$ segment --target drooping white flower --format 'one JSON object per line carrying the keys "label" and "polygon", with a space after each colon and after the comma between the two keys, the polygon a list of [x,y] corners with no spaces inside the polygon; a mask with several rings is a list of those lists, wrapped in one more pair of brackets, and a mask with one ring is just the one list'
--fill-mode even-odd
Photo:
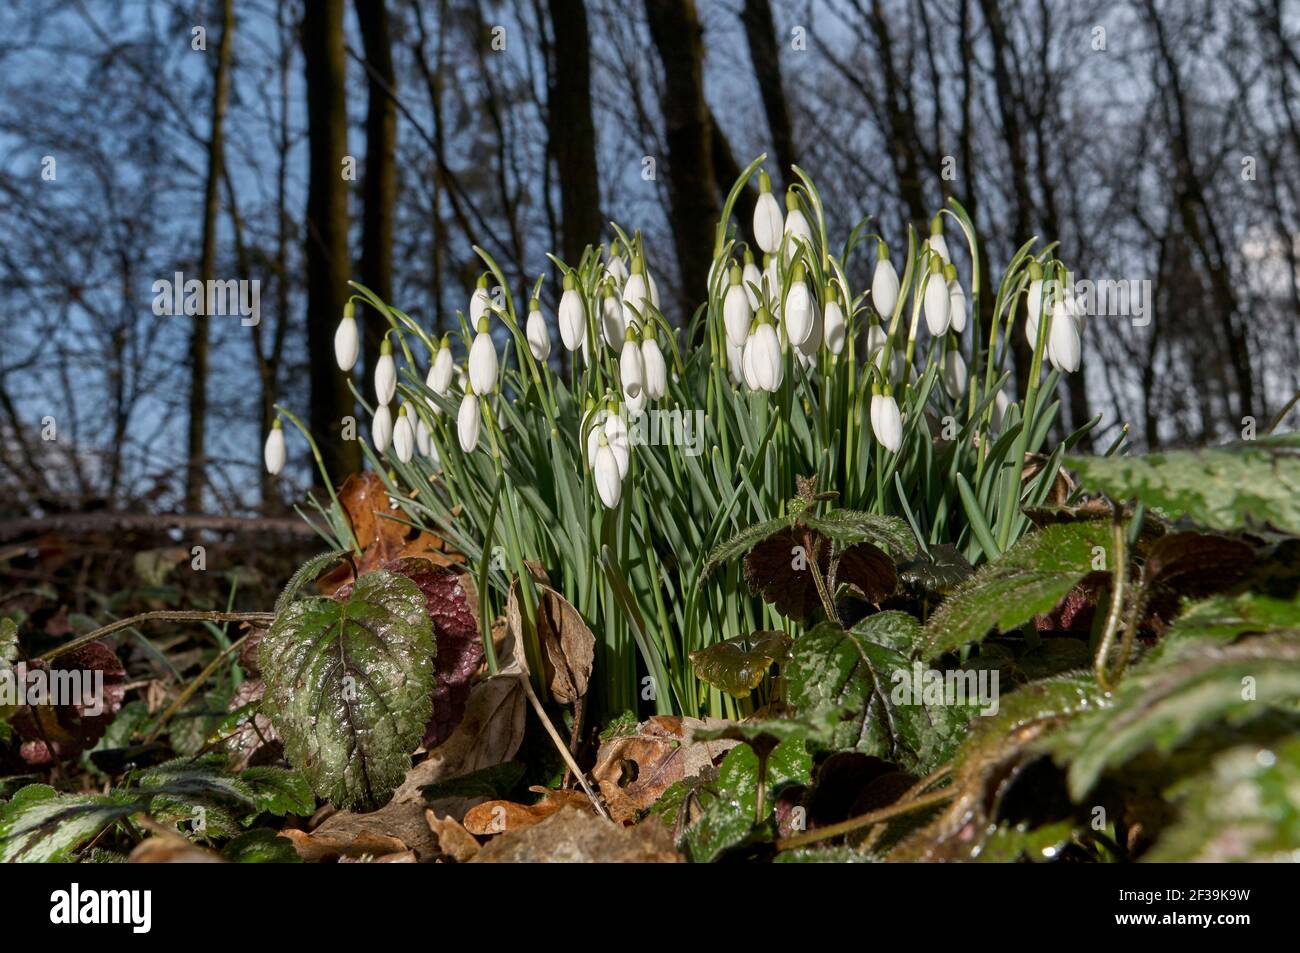
{"label": "drooping white flower", "polygon": [[408,414],[407,405],[403,404],[399,411],[398,417],[394,425],[392,439],[393,447],[398,458],[402,463],[408,463],[413,456],[415,441],[415,435]]}
{"label": "drooping white flower", "polygon": [[949,299],[949,321],[951,329],[959,334],[963,332],[967,321],[967,300],[964,290],[957,278],[955,265],[945,265],[944,275],[946,280]]}
{"label": "drooping white flower", "polygon": [[786,294],[782,312],[782,318],[788,338],[793,345],[800,346],[809,338],[814,326],[813,306],[810,292],[804,280],[805,272],[802,261],[794,267],[790,286]]}
{"label": "drooping white flower", "polygon": [[1041,267],[1034,261],[1029,266],[1029,275],[1031,279],[1029,283],[1026,295],[1026,314],[1025,333],[1030,349],[1036,348],[1043,300],[1043,283]]}
{"label": "drooping white flower", "polygon": [[931,266],[925,280],[923,307],[927,327],[933,336],[938,337],[946,333],[950,323],[950,301],[948,288],[943,279],[940,263],[937,258],[931,257]]}
{"label": "drooping white flower", "polygon": [[546,321],[542,313],[538,299],[532,298],[529,304],[529,313],[526,324],[525,332],[530,352],[536,361],[545,363],[551,350],[551,342]]}
{"label": "drooping white flower", "polygon": [[747,388],[752,391],[760,390],[754,362],[757,324],[751,326],[751,330],[741,354],[741,369],[743,380]]}
{"label": "drooping white flower", "polygon": [[968,375],[966,364],[961,354],[956,348],[951,348],[944,356],[943,375],[943,385],[950,398],[954,400],[959,400],[966,390]]}
{"label": "drooping white flower", "polygon": [[630,463],[630,439],[626,424],[622,417],[616,411],[612,411],[607,414],[603,424],[603,430],[609,447],[613,453],[618,467],[620,479],[626,478]]}
{"label": "drooping white flower", "polygon": [[742,347],[747,337],[753,314],[749,294],[743,285],[743,274],[740,267],[733,264],[729,276],[730,284],[724,297],[723,306],[724,325],[728,342],[732,347]]}
{"label": "drooping white flower", "polygon": [[902,434],[902,422],[900,410],[893,395],[876,394],[872,396],[870,411],[871,422],[874,434],[879,443],[891,452],[898,452],[901,446]]}
{"label": "drooping white flower", "polygon": [[765,310],[759,310],[759,322],[751,343],[754,379],[760,389],[770,392],[776,392],[780,387],[783,379],[784,365],[780,341],[775,328]]}
{"label": "drooping white flower", "polygon": [[377,406],[372,422],[372,443],[376,452],[382,454],[386,451],[392,440],[394,426],[390,408],[386,402]]}
{"label": "drooping white flower", "polygon": [[604,287],[601,299],[601,323],[602,333],[608,346],[616,352],[621,352],[626,332],[626,326],[621,305],[615,285],[611,282],[607,282]]}
{"label": "drooping white flower", "polygon": [[477,327],[480,319],[486,316],[492,303],[487,286],[487,275],[483,274],[477,279],[476,288],[472,294],[469,306],[469,318],[471,327]]}
{"label": "drooping white flower", "polygon": [[785,263],[788,265],[793,256],[800,246],[805,244],[811,247],[812,241],[812,230],[806,218],[799,207],[796,193],[790,188],[786,196],[787,213],[784,226],[784,233],[786,240]]}
{"label": "drooping white flower", "polygon": [[614,509],[620,501],[622,481],[617,460],[602,428],[597,435],[598,443],[593,466],[593,473],[598,494],[605,508]]}
{"label": "drooping white flower", "polygon": [[396,371],[391,342],[386,337],[381,344],[381,352],[376,364],[374,374],[374,383],[377,400],[379,404],[386,404],[392,401],[396,388]]}
{"label": "drooping white flower", "polygon": [[772,310],[775,317],[779,319],[781,314],[781,283],[779,273],[777,256],[765,255],[764,259],[763,272],[766,285],[766,302]]}
{"label": "drooping white flower", "polygon": [[931,234],[927,241],[928,247],[938,255],[945,264],[950,263],[951,259],[946,241],[943,234],[943,226],[942,213],[938,213],[931,221]]}
{"label": "drooping white flower", "polygon": [[634,333],[629,333],[624,342],[620,355],[620,381],[624,397],[630,401],[641,396],[646,384],[646,369],[642,351]]}
{"label": "drooping white flower", "polygon": [[463,397],[459,408],[457,422],[458,437],[461,448],[466,453],[472,453],[478,444],[481,426],[480,411],[478,399],[471,391],[467,391]]}
{"label": "drooping white flower", "polygon": [[869,326],[867,336],[867,354],[868,358],[872,358],[883,349],[886,343],[887,337],[886,333],[882,326],[877,324],[873,324]]}
{"label": "drooping white flower", "polygon": [[645,320],[647,315],[647,305],[655,303],[647,279],[643,260],[638,256],[633,259],[631,271],[624,285],[622,295],[624,321],[626,325]]}
{"label": "drooping white flower", "polygon": [[282,470],[286,461],[286,449],[284,436],[280,419],[277,417],[273,422],[272,427],[267,437],[264,447],[264,462],[268,473],[273,476],[278,475]]}
{"label": "drooping white flower", "polygon": [[644,271],[646,283],[649,293],[650,300],[655,308],[660,308],[660,298],[657,284],[649,268],[645,266]]}
{"label": "drooping white flower", "polygon": [[1073,373],[1079,369],[1081,354],[1081,341],[1075,316],[1073,299],[1062,293],[1055,296],[1049,332],[1048,355],[1053,366],[1065,373]]}
{"label": "drooping white flower", "polygon": [[481,318],[478,325],[478,331],[471,345],[468,361],[468,369],[470,382],[475,392],[481,395],[489,395],[495,391],[498,373],[498,359],[492,339],[488,329],[488,322],[486,318]]}
{"label": "drooping white flower", "polygon": [[[437,396],[445,396],[449,391],[453,375],[455,369],[448,336],[444,335],[433,361],[425,383]],[[435,404],[435,412],[440,412]]]}
{"label": "drooping white flower", "polygon": [[628,277],[628,271],[626,263],[621,254],[621,248],[618,241],[611,242],[609,261],[606,266],[606,273],[613,278],[617,286],[621,287]]}
{"label": "drooping white flower", "polygon": [[993,430],[999,432],[1002,430],[1005,419],[1011,406],[1011,402],[1003,390],[998,390],[995,396],[994,407],[990,422]]}
{"label": "drooping white flower", "polygon": [[666,393],[667,381],[667,369],[665,359],[657,343],[652,326],[647,326],[642,336],[641,349],[645,379],[646,396],[651,400],[661,400]]}
{"label": "drooping white flower", "polygon": [[744,373],[744,357],[745,349],[743,345],[738,347],[728,342],[726,346],[729,376],[734,386],[745,382]]}
{"label": "drooping white flower", "polygon": [[771,180],[764,169],[759,175],[759,187],[760,193],[755,205],[753,220],[753,227],[756,243],[762,251],[768,254],[775,254],[780,246],[783,233],[783,221],[780,207],[771,190]]}
{"label": "drooping white flower", "polygon": [[337,364],[342,371],[349,372],[353,369],[359,354],[360,343],[358,326],[355,317],[355,304],[349,299],[345,305],[343,314],[334,337],[334,345]]}
{"label": "drooping white flower", "polygon": [[812,329],[802,344],[795,345],[796,356],[800,359],[801,365],[806,368],[812,367],[823,343],[823,318],[822,311],[815,297],[810,294],[810,302],[812,321]]}
{"label": "drooping white flower", "polygon": [[757,311],[761,302],[756,289],[762,289],[762,274],[754,261],[752,253],[746,248],[744,259],[744,265],[742,273],[742,283],[752,311]]}
{"label": "drooping white flower", "polygon": [[871,287],[871,295],[873,306],[883,320],[890,320],[898,299],[900,284],[899,277],[889,258],[888,248],[882,239],[877,245],[877,261],[873,275]]}
{"label": "drooping white flower", "polygon": [[585,311],[581,295],[576,288],[573,272],[564,274],[563,289],[558,312],[558,322],[561,339],[566,349],[571,352],[576,350],[586,342],[586,322]]}
{"label": "drooping white flower", "polygon": [[629,415],[634,417],[640,415],[644,410],[647,404],[647,394],[646,390],[643,386],[635,397],[625,399],[623,406]]}
{"label": "drooping white flower", "polygon": [[846,321],[843,308],[841,303],[837,285],[831,283],[826,290],[826,304],[823,310],[822,317],[823,326],[822,337],[830,353],[836,355],[841,354],[846,342]]}
{"label": "drooping white flower", "polygon": [[418,415],[415,431],[416,446],[420,454],[427,457],[434,455],[435,451],[433,445],[431,433],[423,417]]}

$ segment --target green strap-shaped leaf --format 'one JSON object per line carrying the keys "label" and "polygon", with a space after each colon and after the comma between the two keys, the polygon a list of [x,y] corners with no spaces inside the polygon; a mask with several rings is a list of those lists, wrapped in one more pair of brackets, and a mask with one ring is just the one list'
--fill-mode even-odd
{"label": "green strap-shaped leaf", "polygon": [[[797,640],[785,672],[791,702],[803,716],[815,721],[832,714],[836,722],[832,745],[837,750],[851,749],[893,761],[906,769],[925,774],[947,759],[961,739],[961,733],[974,711],[968,704],[924,704],[924,674],[917,685],[916,668],[909,656],[921,630],[919,623],[907,613],[889,611],[870,616],[849,632],[829,623],[818,626]],[[962,676],[972,681],[978,677],[973,671]]]}
{"label": "green strap-shaped leaf", "polygon": [[1251,524],[1268,524],[1287,533],[1300,534],[1300,434],[1291,433],[1220,448],[1117,457],[1069,457],[1065,465],[1079,473],[1083,488],[1106,493],[1116,499],[1136,498],[1170,518],[1186,517],[1208,528],[1227,530]]}
{"label": "green strap-shaped leaf", "polygon": [[921,657],[931,659],[969,643],[980,641],[993,630],[1007,631],[1053,609],[1085,576],[1094,571],[1111,571],[1112,527],[1103,521],[1055,524],[1025,537],[1000,558],[980,568],[974,575],[956,587],[929,619],[918,645]]}
{"label": "green strap-shaped leaf", "polygon": [[117,821],[141,810],[144,806],[128,793],[114,792],[107,794],[60,794],[48,785],[37,784],[21,788],[9,802],[0,807],[0,862],[69,862],[75,860],[74,851]]}
{"label": "green strap-shaped leaf", "polygon": [[380,571],[362,575],[346,600],[312,598],[292,603],[277,617],[260,646],[260,665],[266,685],[263,707],[283,741],[288,760],[307,777],[316,793],[342,808],[372,808],[385,803],[403,779],[431,712],[434,640],[422,593],[414,582],[401,575]]}

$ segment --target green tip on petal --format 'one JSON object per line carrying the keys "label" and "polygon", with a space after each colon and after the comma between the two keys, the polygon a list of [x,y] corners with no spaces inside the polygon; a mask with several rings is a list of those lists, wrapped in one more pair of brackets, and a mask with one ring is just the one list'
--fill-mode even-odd
{"label": "green tip on petal", "polygon": [[931,221],[930,226],[930,231],[931,235],[942,235],[943,231],[942,213],[937,213]]}
{"label": "green tip on petal", "polygon": [[490,325],[487,316],[480,317],[476,330],[478,333],[483,334],[489,333]]}
{"label": "green tip on petal", "polygon": [[746,265],[750,265],[754,264],[754,256],[752,250],[746,245],[743,256],[743,263]]}
{"label": "green tip on petal", "polygon": [[771,323],[771,316],[765,304],[760,306],[755,317],[755,324],[759,325]]}
{"label": "green tip on petal", "polygon": [[381,355],[391,355],[393,349],[391,341],[386,336],[381,343],[380,349]]}
{"label": "green tip on petal", "polygon": [[733,262],[730,267],[729,272],[729,281],[731,285],[740,285],[742,282],[742,270],[739,265],[738,265]]}
{"label": "green tip on petal", "polygon": [[451,340],[450,333],[444,333],[440,340],[440,349],[450,349]]}
{"label": "green tip on petal", "polygon": [[355,303],[353,299],[349,298],[345,303],[343,310],[343,319],[353,319],[355,316]]}
{"label": "green tip on petal", "polygon": [[1041,280],[1043,277],[1043,270],[1037,261],[1031,261],[1028,268],[1028,272],[1030,280]]}
{"label": "green tip on petal", "polygon": [[759,174],[759,188],[760,194],[765,194],[771,192],[771,179],[765,169],[760,169]]}
{"label": "green tip on petal", "polygon": [[536,297],[532,297],[529,302],[529,311],[540,311],[540,302]]}
{"label": "green tip on petal", "polygon": [[943,273],[945,280],[951,282],[957,278],[957,271],[955,265],[948,263],[943,268]]}
{"label": "green tip on petal", "polygon": [[485,290],[487,287],[487,274],[483,273],[478,278],[476,284],[476,289]]}
{"label": "green tip on petal", "polygon": [[565,273],[563,280],[563,289],[566,291],[575,289],[575,279],[572,271],[570,271]]}
{"label": "green tip on petal", "polygon": [[932,253],[929,259],[929,263],[928,270],[931,275],[941,276],[943,272],[943,263],[941,257],[936,253]]}
{"label": "green tip on petal", "polygon": [[273,420],[272,427],[273,430],[282,430],[282,421],[278,416]]}
{"label": "green tip on petal", "polygon": [[798,198],[793,186],[786,192],[786,203],[787,211],[795,211],[798,207]]}
{"label": "green tip on petal", "polygon": [[889,261],[889,250],[886,242],[882,239],[878,239],[877,244],[877,261]]}

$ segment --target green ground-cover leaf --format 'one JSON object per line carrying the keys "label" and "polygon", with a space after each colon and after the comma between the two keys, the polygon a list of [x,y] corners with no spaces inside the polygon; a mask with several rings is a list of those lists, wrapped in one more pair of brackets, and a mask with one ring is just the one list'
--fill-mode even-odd
{"label": "green ground-cover leaf", "polygon": [[301,857],[288,839],[279,837],[277,832],[266,828],[259,828],[244,833],[233,839],[222,848],[222,856],[228,861],[238,863],[302,863]]}
{"label": "green ground-cover leaf", "polygon": [[260,646],[260,665],[266,685],[262,706],[284,743],[288,760],[306,776],[316,793],[342,808],[373,808],[386,802],[405,775],[431,713],[434,639],[422,592],[412,580],[398,574],[380,571],[362,575],[345,599],[311,598],[291,603],[275,620]]}
{"label": "green ground-cover leaf", "polygon": [[108,794],[61,794],[46,784],[33,784],[19,790],[11,800],[0,807],[0,862],[68,862],[75,859],[74,852],[114,823],[143,809],[145,804],[128,792],[112,792]]}
{"label": "green ground-cover leaf", "polygon": [[1082,487],[1120,499],[1136,498],[1169,518],[1186,517],[1208,528],[1223,530],[1266,524],[1284,532],[1300,535],[1300,434],[1286,434],[1220,448],[1153,453],[1140,456],[1068,457],[1065,465],[1079,473]]}
{"label": "green ground-cover leaf", "polygon": [[919,654],[928,660],[986,637],[993,630],[1005,632],[1051,610],[1089,573],[1110,570],[1113,545],[1112,528],[1104,521],[1053,524],[1027,536],[998,559],[980,568],[974,575],[956,587],[930,617],[918,644]]}
{"label": "green ground-cover leaf", "polygon": [[735,697],[747,697],[761,682],[772,665],[786,659],[791,639],[781,631],[760,631],[751,635],[732,638],[693,652],[690,657],[696,674],[702,681]]}

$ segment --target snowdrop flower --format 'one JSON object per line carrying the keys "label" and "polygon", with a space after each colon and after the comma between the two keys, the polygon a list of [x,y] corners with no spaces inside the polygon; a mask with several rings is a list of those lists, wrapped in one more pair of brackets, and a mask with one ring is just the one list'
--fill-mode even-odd
{"label": "snowdrop flower", "polygon": [[601,302],[601,325],[604,338],[609,347],[615,351],[621,351],[626,331],[626,327],[620,302],[615,284],[611,281],[607,281],[603,288]]}
{"label": "snowdrop flower", "polygon": [[603,430],[609,447],[613,453],[618,468],[620,479],[626,478],[630,463],[630,442],[629,435],[625,421],[617,412],[617,408],[611,408],[606,417],[603,424]]}
{"label": "snowdrop flower", "polygon": [[873,324],[868,328],[867,339],[867,354],[869,358],[874,357],[883,349],[886,343],[887,336],[882,326],[878,324]]}
{"label": "snowdrop flower", "polygon": [[620,356],[620,381],[624,397],[630,401],[641,397],[646,381],[646,371],[643,353],[636,340],[635,327],[629,329],[629,333],[623,345]]}
{"label": "snowdrop flower", "polygon": [[870,415],[873,432],[878,442],[888,450],[895,453],[900,449],[902,437],[902,422],[900,410],[894,397],[888,394],[873,394],[870,407]]}
{"label": "snowdrop flower", "polygon": [[640,415],[644,410],[647,404],[647,391],[643,386],[635,397],[625,399],[624,406],[629,416],[635,417]]}
{"label": "snowdrop flower", "polygon": [[609,260],[606,266],[606,272],[616,283],[621,288],[628,276],[627,264],[621,256],[621,248],[618,241],[611,242]]}
{"label": "snowdrop flower", "polygon": [[358,357],[360,344],[358,327],[355,318],[355,304],[350,298],[345,304],[342,318],[336,330],[334,342],[336,361],[340,369],[345,372],[350,372],[354,366]]}
{"label": "snowdrop flower", "polygon": [[728,342],[726,346],[729,376],[734,385],[745,383],[744,370],[744,357],[745,349],[743,345],[738,347]]}
{"label": "snowdrop flower", "polygon": [[376,364],[374,374],[374,383],[377,400],[379,404],[387,404],[391,402],[394,396],[396,387],[396,370],[392,352],[392,344],[386,337],[381,344],[380,356]]}
{"label": "snowdrop flower", "polygon": [[273,421],[272,428],[267,437],[264,448],[264,460],[267,472],[272,476],[276,476],[281,472],[286,461],[286,448],[281,421],[278,417]]}
{"label": "snowdrop flower", "polygon": [[655,308],[660,308],[660,298],[658,288],[653,276],[648,267],[645,267],[643,261],[643,268],[651,302]]}
{"label": "snowdrop flower", "polygon": [[830,353],[837,355],[841,353],[844,347],[846,338],[846,322],[837,284],[833,283],[827,285],[825,298],[826,303],[822,316],[824,341]]}
{"label": "snowdrop flower", "polygon": [[457,423],[458,437],[461,448],[466,453],[472,453],[478,444],[481,426],[480,411],[478,400],[471,389],[467,389],[462,399],[458,413]]}
{"label": "snowdrop flower", "polygon": [[747,248],[744,255],[744,265],[742,273],[742,283],[752,311],[757,311],[760,301],[756,289],[762,288],[762,274],[755,262],[751,251]]}
{"label": "snowdrop flower", "polygon": [[968,376],[967,367],[961,353],[955,348],[951,348],[944,356],[943,375],[943,385],[950,398],[957,401],[966,391]]}
{"label": "snowdrop flower", "polygon": [[801,243],[806,243],[810,248],[812,243],[812,229],[799,207],[797,195],[793,189],[788,190],[786,196],[787,214],[784,227],[784,232],[786,239],[785,262],[787,266]]}
{"label": "snowdrop flower", "polygon": [[653,325],[647,325],[642,333],[641,353],[645,378],[645,386],[646,396],[651,400],[659,400],[665,395],[667,383],[667,371],[665,359],[655,337]]}
{"label": "snowdrop flower", "polygon": [[[445,396],[450,389],[454,368],[449,336],[444,335],[433,361],[426,380],[426,384],[437,396]],[[433,408],[438,412],[436,403]]]}
{"label": "snowdrop flower", "polygon": [[942,213],[937,213],[931,222],[931,233],[927,243],[928,247],[938,255],[945,264],[950,263],[950,254],[943,233]]}
{"label": "snowdrop flower", "polygon": [[821,309],[815,297],[810,294],[810,307],[812,319],[812,328],[802,344],[795,345],[796,356],[800,359],[801,366],[808,368],[814,365],[814,359],[820,350],[823,342],[823,329],[824,323]]}
{"label": "snowdrop flower", "polygon": [[1000,432],[1011,405],[1010,401],[1006,395],[1005,391],[999,390],[995,396],[993,412],[991,416],[991,426],[993,430]]}
{"label": "snowdrop flower", "polygon": [[487,287],[487,275],[482,273],[477,280],[476,287],[471,297],[469,308],[470,326],[477,327],[480,319],[487,315],[492,303]]}
{"label": "snowdrop flower", "polygon": [[415,440],[414,432],[409,418],[407,405],[404,403],[399,410],[399,415],[393,429],[392,440],[394,449],[399,460],[403,463],[409,463],[413,455]]}
{"label": "snowdrop flower", "polygon": [[794,267],[791,283],[786,295],[782,313],[782,317],[790,343],[799,346],[803,345],[808,339],[813,329],[814,319],[810,292],[804,280],[805,272],[802,261]]}
{"label": "snowdrop flower", "polygon": [[593,465],[593,472],[598,494],[605,508],[614,509],[620,501],[622,480],[619,470],[618,463],[604,430],[597,431],[597,440],[598,444]]}
{"label": "snowdrop flower", "polygon": [[[536,361],[545,363],[551,350],[551,342],[548,328],[537,298],[531,298],[529,304],[529,313],[526,324],[526,337],[530,352]],[[471,352],[471,361],[473,356]]]}
{"label": "snowdrop flower", "polygon": [[629,327],[633,322],[645,319],[648,304],[653,304],[654,300],[648,283],[643,259],[639,255],[633,258],[631,273],[624,285],[622,295],[624,324]]}
{"label": "snowdrop flower", "polygon": [[890,260],[887,246],[883,240],[879,240],[877,248],[877,260],[871,286],[872,305],[883,320],[890,320],[898,300],[900,283],[898,275]]}
{"label": "snowdrop flower", "polygon": [[563,291],[559,305],[558,322],[561,339],[566,349],[571,352],[577,350],[586,340],[586,319],[582,298],[575,286],[575,280],[573,272],[565,273],[563,281]]}
{"label": "snowdrop flower", "polygon": [[740,267],[734,264],[730,267],[730,285],[724,297],[723,306],[724,324],[729,345],[733,347],[743,347],[752,320],[753,310],[750,300],[750,294],[743,285],[743,274]]}
{"label": "snowdrop flower", "polygon": [[774,310],[775,316],[779,318],[781,313],[781,285],[776,256],[765,254],[763,270],[766,283],[766,299]]}
{"label": "snowdrop flower", "polygon": [[931,255],[928,275],[925,280],[923,304],[923,309],[928,329],[933,336],[939,337],[946,333],[950,324],[950,301],[948,288],[943,279],[941,262],[936,255]]}
{"label": "snowdrop flower", "polygon": [[1075,315],[1075,303],[1065,293],[1057,293],[1055,297],[1049,330],[1048,355],[1051,362],[1057,369],[1065,373],[1072,373],[1078,371],[1081,354],[1081,341]]}
{"label": "snowdrop flower", "polygon": [[382,403],[377,407],[372,423],[372,443],[376,452],[381,455],[386,451],[392,440],[394,425],[390,409],[388,403]]}
{"label": "snowdrop flower", "polygon": [[762,251],[768,254],[775,254],[780,246],[783,233],[783,222],[779,204],[772,193],[770,178],[764,169],[759,172],[759,196],[756,202],[753,219],[753,227],[756,243]]}
{"label": "snowdrop flower", "polygon": [[479,320],[477,333],[471,345],[468,361],[470,383],[475,392],[482,395],[489,395],[495,390],[498,373],[498,359],[492,339],[488,329],[488,321],[486,317]]}
{"label": "snowdrop flower", "polygon": [[434,456],[435,452],[432,442],[432,436],[424,419],[417,414],[417,421],[415,429],[415,436],[416,446],[420,454],[427,457]]}
{"label": "snowdrop flower", "polygon": [[949,298],[950,328],[959,334],[963,332],[967,322],[967,300],[963,289],[958,280],[955,266],[949,264],[944,267],[944,276],[946,281]]}
{"label": "snowdrop flower", "polygon": [[1036,348],[1043,300],[1043,279],[1041,267],[1035,262],[1031,262],[1028,269],[1030,280],[1027,292],[1025,334],[1031,349]]}
{"label": "snowdrop flower", "polygon": [[778,390],[782,382],[784,370],[783,356],[780,341],[770,316],[765,309],[760,309],[758,316],[758,324],[746,348],[751,351],[751,359],[753,363],[753,378],[759,389],[771,392]]}

